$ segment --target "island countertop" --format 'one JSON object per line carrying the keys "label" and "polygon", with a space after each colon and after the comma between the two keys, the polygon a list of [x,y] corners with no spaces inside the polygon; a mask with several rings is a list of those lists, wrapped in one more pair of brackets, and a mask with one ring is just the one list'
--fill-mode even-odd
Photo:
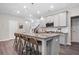
{"label": "island countertop", "polygon": [[35,37],[40,39],[44,39],[53,37],[61,35],[61,33],[21,33],[28,36]]}

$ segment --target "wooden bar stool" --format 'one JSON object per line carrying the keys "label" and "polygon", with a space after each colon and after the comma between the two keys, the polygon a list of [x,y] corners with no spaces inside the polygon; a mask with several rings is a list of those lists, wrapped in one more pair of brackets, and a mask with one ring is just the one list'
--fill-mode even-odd
{"label": "wooden bar stool", "polygon": [[37,39],[34,37],[27,35],[16,33],[14,33],[15,37],[14,43],[14,47],[16,51],[19,55],[40,55],[41,53],[39,51]]}
{"label": "wooden bar stool", "polygon": [[15,38],[14,43],[13,45],[16,51],[17,51],[18,47],[19,35],[18,33],[14,33]]}
{"label": "wooden bar stool", "polygon": [[26,52],[28,51],[26,51],[28,43],[28,39],[26,35],[22,35],[23,40],[21,41],[23,42],[22,53],[24,55],[26,55]]}
{"label": "wooden bar stool", "polygon": [[21,55],[22,53],[23,41],[22,43],[23,38],[22,40],[22,34],[16,33],[14,33],[15,37],[14,43],[14,47],[17,53]]}
{"label": "wooden bar stool", "polygon": [[33,37],[29,37],[28,39],[29,43],[29,50],[28,51],[30,55],[40,55],[41,53],[39,51],[37,40],[37,39]]}

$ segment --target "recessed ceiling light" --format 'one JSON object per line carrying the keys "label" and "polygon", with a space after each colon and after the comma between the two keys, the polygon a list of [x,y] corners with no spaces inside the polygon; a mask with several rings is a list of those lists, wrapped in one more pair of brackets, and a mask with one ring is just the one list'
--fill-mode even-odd
{"label": "recessed ceiling light", "polygon": [[33,23],[34,21],[32,18],[31,22]]}
{"label": "recessed ceiling light", "polygon": [[30,14],[29,17],[32,17],[32,14]]}
{"label": "recessed ceiling light", "polygon": [[32,24],[34,21],[31,17],[30,20]]}
{"label": "recessed ceiling light", "polygon": [[28,22],[29,21],[24,22],[27,24]]}
{"label": "recessed ceiling light", "polygon": [[40,14],[40,11],[38,9],[37,14]]}
{"label": "recessed ceiling light", "polygon": [[52,6],[51,4],[50,8],[54,8],[53,4]]}
{"label": "recessed ceiling light", "polygon": [[19,12],[21,11],[17,11],[17,14],[21,13]]}
{"label": "recessed ceiling light", "polygon": [[25,5],[24,8],[27,8]]}
{"label": "recessed ceiling light", "polygon": [[44,20],[44,17],[39,18],[42,20]]}

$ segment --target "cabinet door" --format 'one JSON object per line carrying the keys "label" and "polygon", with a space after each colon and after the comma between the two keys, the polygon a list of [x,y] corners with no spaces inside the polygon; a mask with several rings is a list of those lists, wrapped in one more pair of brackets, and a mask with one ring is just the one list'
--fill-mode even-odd
{"label": "cabinet door", "polygon": [[54,16],[54,26],[57,27],[59,26],[59,14],[55,15]]}
{"label": "cabinet door", "polygon": [[59,39],[59,43],[64,45],[65,43],[65,34],[61,34]]}
{"label": "cabinet door", "polygon": [[50,22],[54,22],[54,17],[52,16],[48,16],[47,18],[47,22],[52,23]]}
{"label": "cabinet door", "polygon": [[66,12],[62,13],[60,13],[59,19],[60,19],[59,23],[61,24],[58,25],[62,26],[66,26]]}

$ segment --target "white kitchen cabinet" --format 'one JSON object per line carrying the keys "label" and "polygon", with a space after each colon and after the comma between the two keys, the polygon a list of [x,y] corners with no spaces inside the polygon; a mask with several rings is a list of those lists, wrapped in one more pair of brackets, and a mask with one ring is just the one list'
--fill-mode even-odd
{"label": "white kitchen cabinet", "polygon": [[66,21],[67,17],[66,16],[66,12],[62,12],[64,13],[61,13],[54,15],[54,25],[55,27],[62,26],[66,26]]}
{"label": "white kitchen cabinet", "polygon": [[61,34],[59,40],[60,44],[63,44],[64,46],[65,42],[65,34]]}
{"label": "white kitchen cabinet", "polygon": [[47,22],[50,22],[48,23],[53,22],[54,22],[54,17],[52,16],[48,16],[47,18]]}
{"label": "white kitchen cabinet", "polygon": [[55,15],[54,16],[54,26],[57,27],[59,26],[59,14]]}
{"label": "white kitchen cabinet", "polygon": [[66,12],[62,12],[64,13],[60,13],[59,16],[59,25],[62,26],[66,26],[66,18],[67,20],[66,16]]}
{"label": "white kitchen cabinet", "polygon": [[41,26],[45,27],[43,25],[47,23],[55,22],[54,23],[54,27],[65,26],[67,25],[67,13],[65,12],[61,12],[63,13],[60,13],[50,16],[43,18],[46,20],[41,22],[44,24]]}

